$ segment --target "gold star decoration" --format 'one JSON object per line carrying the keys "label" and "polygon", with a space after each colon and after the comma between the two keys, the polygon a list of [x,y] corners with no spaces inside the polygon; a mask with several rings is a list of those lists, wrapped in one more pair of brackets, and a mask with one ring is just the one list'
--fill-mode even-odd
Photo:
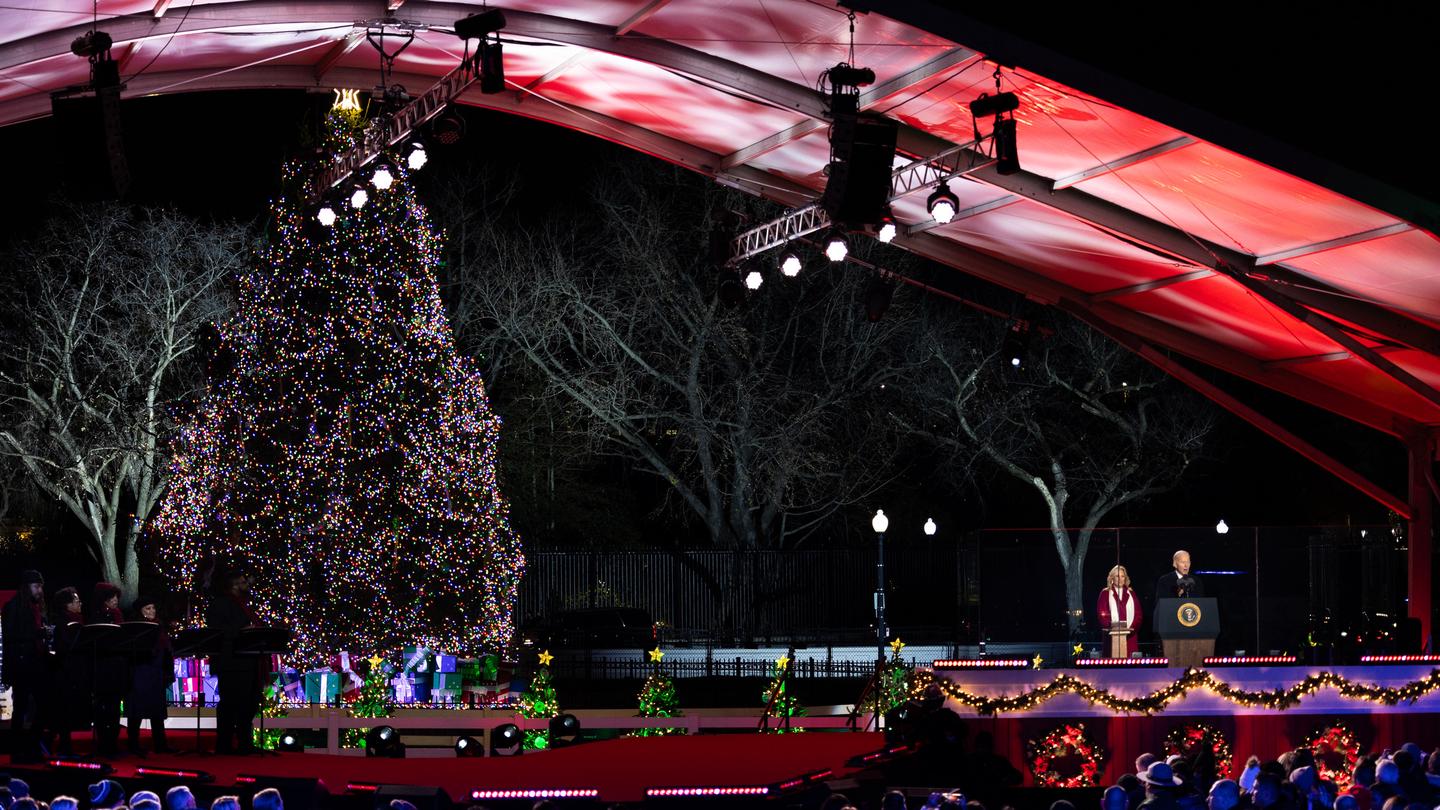
{"label": "gold star decoration", "polygon": [[1073,648],[1073,654],[1078,657],[1082,654],[1084,649],[1082,643],[1076,643]]}
{"label": "gold star decoration", "polygon": [[659,663],[664,656],[664,652],[657,646],[656,648],[648,652],[650,662]]}
{"label": "gold star decoration", "polygon": [[782,655],[776,662],[777,669],[781,670],[785,670],[790,662],[788,655]]}
{"label": "gold star decoration", "polygon": [[906,645],[897,637],[890,642],[890,647],[894,656],[898,657],[903,649]]}
{"label": "gold star decoration", "polygon": [[1032,660],[1033,665],[1035,669],[1040,669],[1042,665],[1044,660],[1041,655],[1037,653]]}
{"label": "gold star decoration", "polygon": [[538,656],[540,665],[545,666],[549,666],[553,660],[554,656],[547,650],[542,650]]}
{"label": "gold star decoration", "polygon": [[372,671],[378,669],[382,663],[384,663],[385,659],[381,657],[377,655],[373,655],[368,660]]}

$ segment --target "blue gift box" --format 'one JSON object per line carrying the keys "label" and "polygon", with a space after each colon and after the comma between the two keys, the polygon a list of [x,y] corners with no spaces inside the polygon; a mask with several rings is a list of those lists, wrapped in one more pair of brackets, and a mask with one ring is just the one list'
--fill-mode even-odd
{"label": "blue gift box", "polygon": [[439,654],[435,654],[435,672],[449,674],[457,672],[457,659],[454,655]]}

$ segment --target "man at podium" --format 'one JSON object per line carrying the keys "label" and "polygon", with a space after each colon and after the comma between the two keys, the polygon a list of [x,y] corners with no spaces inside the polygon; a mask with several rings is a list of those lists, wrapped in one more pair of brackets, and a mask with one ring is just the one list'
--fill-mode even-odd
{"label": "man at podium", "polygon": [[1187,550],[1178,550],[1172,556],[1172,569],[1161,576],[1157,582],[1155,593],[1156,599],[1199,597],[1204,597],[1203,586],[1197,577],[1191,575],[1191,557]]}
{"label": "man at podium", "polygon": [[1152,614],[1154,625],[1162,641],[1162,651],[1173,667],[1201,667],[1206,657],[1213,655],[1219,617],[1215,598],[1205,598],[1202,584],[1191,572],[1191,557],[1187,551],[1179,550],[1172,557],[1172,569],[1157,580],[1155,608]]}

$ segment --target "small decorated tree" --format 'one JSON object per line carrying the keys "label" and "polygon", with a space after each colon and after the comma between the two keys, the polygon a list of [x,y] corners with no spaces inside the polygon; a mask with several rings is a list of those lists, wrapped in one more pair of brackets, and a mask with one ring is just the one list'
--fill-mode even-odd
{"label": "small decorated tree", "polygon": [[[355,702],[349,707],[351,717],[374,718],[391,717],[392,710],[388,673],[383,660],[377,657],[370,659],[370,667]],[[347,747],[364,747],[367,729],[344,729],[342,736],[342,746]]]}
{"label": "small decorated tree", "polygon": [[[647,678],[638,696],[638,710],[637,717],[654,718],[667,718],[678,717],[682,715],[678,708],[678,700],[674,680],[660,670],[660,660],[664,654],[658,647],[650,652],[650,659],[654,664],[654,669]],[[684,729],[671,727],[637,728],[630,736],[659,736],[685,733]]]}
{"label": "small decorated tree", "polygon": [[789,723],[792,718],[806,716],[806,710],[793,695],[789,694],[788,688],[790,659],[788,655],[778,659],[772,667],[772,681],[763,691],[761,697],[766,706],[764,725],[767,729],[775,733],[802,732],[804,728],[792,728]]}
{"label": "small decorated tree", "polygon": [[[546,651],[541,651],[539,659],[540,665],[533,680],[527,689],[520,697],[520,715],[526,718],[552,718],[560,714],[560,708],[548,665],[554,658]],[[544,729],[526,730],[523,743],[523,750],[542,750],[550,747],[550,739],[549,728]]]}
{"label": "small decorated tree", "polygon": [[[263,718],[282,718],[287,716],[287,711],[282,701],[280,687],[273,684],[265,688],[260,713]],[[256,747],[265,750],[271,750],[275,749],[284,732],[280,730],[267,728],[263,731],[258,727],[253,730],[253,739]]]}

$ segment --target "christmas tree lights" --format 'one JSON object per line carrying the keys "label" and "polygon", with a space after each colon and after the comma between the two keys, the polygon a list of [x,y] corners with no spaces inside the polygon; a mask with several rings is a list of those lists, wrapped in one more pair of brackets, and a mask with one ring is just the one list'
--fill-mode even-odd
{"label": "christmas tree lights", "polygon": [[[547,651],[541,653],[539,668],[528,689],[521,694],[519,713],[526,718],[552,718],[560,714],[560,707],[548,664],[552,658]],[[523,750],[542,750],[550,747],[550,737],[549,728],[524,731]]]}
{"label": "christmas tree lights", "polygon": [[[762,728],[776,733],[803,732],[804,728],[789,725],[793,718],[806,716],[807,711],[788,690],[791,655],[787,654],[776,661],[772,668],[772,679],[762,692],[761,699],[766,705]],[[773,727],[769,726],[771,720],[777,721]]]}
{"label": "christmas tree lights", "polygon": [[[362,657],[418,645],[466,656],[500,649],[513,633],[512,611],[524,562],[495,474],[500,421],[490,408],[482,379],[466,359],[457,356],[434,276],[441,259],[441,236],[415,194],[405,162],[390,160],[391,185],[373,189],[363,210],[331,204],[336,220],[325,228],[305,200],[309,166],[287,165],[284,191],[273,205],[270,238],[254,267],[238,279],[238,312],[218,328],[208,356],[208,387],[173,444],[172,484],[151,527],[158,563],[178,591],[201,592],[200,571],[210,564],[247,564],[256,575],[252,604],[263,623],[292,627],[297,667],[316,666],[340,650]],[[327,152],[335,155],[351,142],[361,122],[358,112],[334,109],[328,119]]]}
{"label": "christmas tree lights", "polygon": [[[675,684],[673,679],[661,671],[661,660],[664,654],[658,646],[648,654],[653,665],[653,670],[644,683],[637,697],[638,707],[637,717],[648,718],[670,718],[683,716],[679,710]],[[660,736],[685,733],[684,729],[671,727],[637,728],[629,736]]]}

